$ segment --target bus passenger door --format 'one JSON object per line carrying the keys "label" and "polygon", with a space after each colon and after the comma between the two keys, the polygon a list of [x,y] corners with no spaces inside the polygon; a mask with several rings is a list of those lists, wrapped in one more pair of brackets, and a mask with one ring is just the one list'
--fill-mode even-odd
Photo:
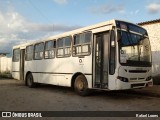
{"label": "bus passenger door", "polygon": [[98,33],[94,35],[94,44],[93,65],[93,78],[94,84],[93,82],[94,86],[92,87],[97,88],[104,88],[102,89],[108,88],[108,67],[109,59],[108,54],[109,54],[108,50],[110,49],[108,49],[109,43],[109,30],[108,32]]}
{"label": "bus passenger door", "polygon": [[24,68],[25,54],[25,49],[21,49],[20,52],[20,80],[24,80]]}

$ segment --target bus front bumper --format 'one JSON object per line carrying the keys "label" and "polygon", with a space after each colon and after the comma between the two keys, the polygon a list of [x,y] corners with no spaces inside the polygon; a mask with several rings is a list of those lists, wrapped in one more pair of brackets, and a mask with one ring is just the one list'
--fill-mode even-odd
{"label": "bus front bumper", "polygon": [[144,81],[134,82],[124,82],[118,79],[116,81],[117,85],[116,83],[116,90],[120,90],[124,89],[122,90],[127,89],[134,89],[138,88],[151,87],[153,86],[153,80],[152,79],[148,81]]}

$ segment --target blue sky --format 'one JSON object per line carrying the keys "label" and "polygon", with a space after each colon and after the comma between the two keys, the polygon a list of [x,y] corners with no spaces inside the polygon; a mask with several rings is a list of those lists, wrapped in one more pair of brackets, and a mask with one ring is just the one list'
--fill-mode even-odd
{"label": "blue sky", "polygon": [[0,52],[10,52],[13,45],[22,43],[27,42],[31,40],[36,40],[50,36],[56,34],[74,29],[81,27],[105,21],[112,19],[119,19],[126,20],[131,22],[136,23],[152,20],[160,18],[160,0],[0,0]]}

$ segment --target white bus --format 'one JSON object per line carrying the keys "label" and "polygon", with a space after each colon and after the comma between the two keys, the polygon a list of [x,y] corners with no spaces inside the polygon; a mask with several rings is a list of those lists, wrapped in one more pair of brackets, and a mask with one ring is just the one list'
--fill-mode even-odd
{"label": "white bus", "polygon": [[13,47],[13,53],[12,74],[13,78],[20,80],[24,80],[25,84],[30,87],[34,87],[38,83],[42,83],[55,85],[62,86],[73,87],[76,92],[80,95],[87,95],[90,89],[113,90],[131,89],[138,88],[148,87],[153,85],[151,74],[151,68],[152,64],[151,59],[151,49],[147,31],[143,28],[137,25],[128,22],[117,20],[111,20],[105,22],[93,25],[50,37],[46,39],[40,41],[28,43],[22,45],[18,45]]}

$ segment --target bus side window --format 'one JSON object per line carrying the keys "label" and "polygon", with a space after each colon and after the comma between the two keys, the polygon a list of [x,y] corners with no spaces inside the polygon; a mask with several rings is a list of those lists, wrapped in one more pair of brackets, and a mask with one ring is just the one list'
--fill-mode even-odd
{"label": "bus side window", "polygon": [[18,48],[19,49],[14,49],[13,52],[13,56],[12,61],[14,62],[18,62],[20,59],[20,49]]}
{"label": "bus side window", "polygon": [[50,41],[46,41],[45,44],[45,51],[44,55],[45,59],[51,59],[55,57],[55,44],[54,46],[55,42],[56,41],[52,40]]}
{"label": "bus side window", "polygon": [[61,38],[57,40],[57,57],[69,57],[71,54],[71,43],[72,39],[70,35],[69,37],[67,37]]}
{"label": "bus side window", "polygon": [[92,33],[90,32],[87,32],[83,33],[74,35],[73,50],[72,49],[73,53],[73,56],[80,56],[89,55],[91,52],[91,39]]}
{"label": "bus side window", "polygon": [[39,43],[35,44],[34,49],[34,58],[35,60],[39,60],[43,59],[44,47],[44,43],[42,42],[43,43]]}
{"label": "bus side window", "polygon": [[112,30],[110,33],[110,54],[109,67],[109,74],[113,75],[115,72],[116,61],[115,60],[116,56],[116,52],[115,41],[115,32]]}
{"label": "bus side window", "polygon": [[28,46],[26,47],[26,51],[25,60],[28,61],[32,60],[33,58],[33,45]]}

